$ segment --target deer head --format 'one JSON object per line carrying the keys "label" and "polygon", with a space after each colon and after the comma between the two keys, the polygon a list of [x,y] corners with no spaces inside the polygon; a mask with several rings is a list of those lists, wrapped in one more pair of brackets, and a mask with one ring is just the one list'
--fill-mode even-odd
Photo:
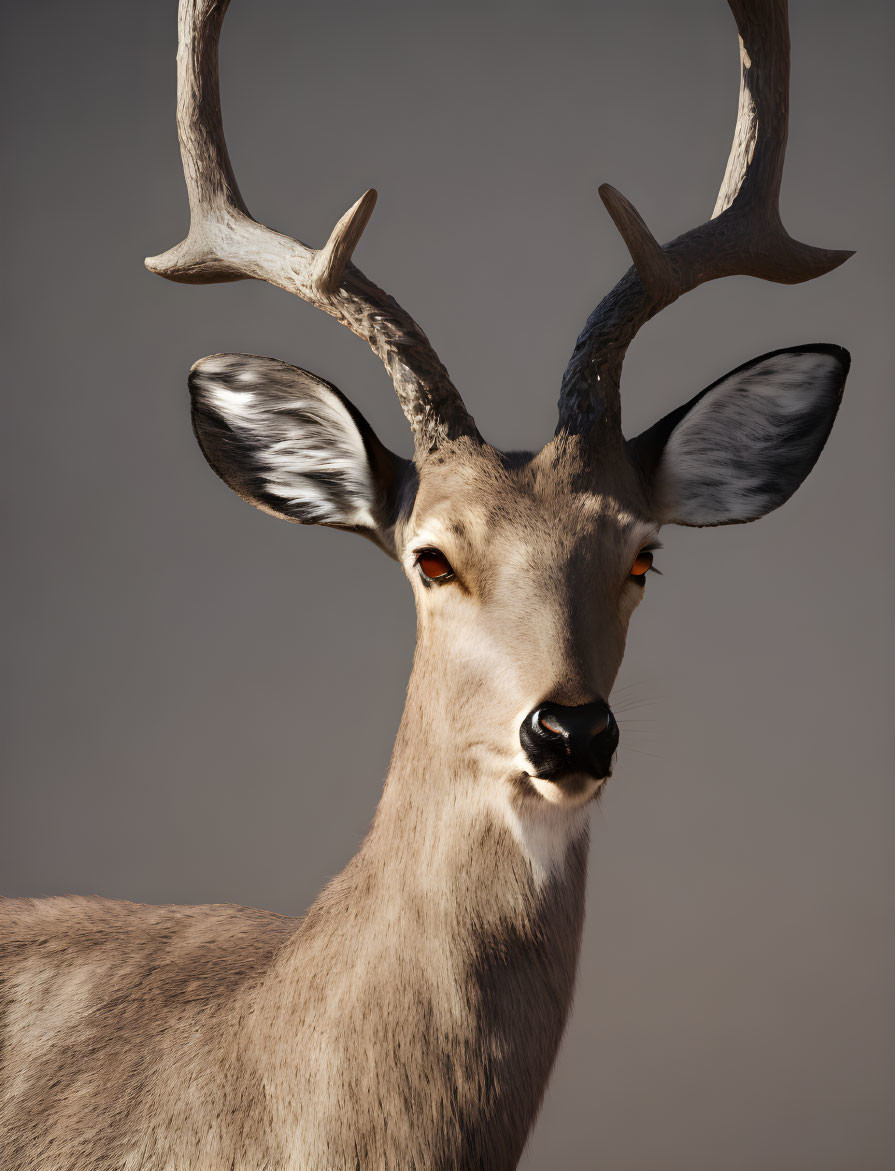
{"label": "deer head", "polygon": [[321,308],[367,340],[390,374],[415,441],[411,461],[386,450],[356,407],[333,386],[309,373],[262,356],[216,355],[196,363],[190,378],[195,433],[210,466],[245,500],[283,520],[348,529],[366,536],[399,562],[414,591],[418,614],[418,647],[402,735],[423,769],[429,759],[485,763],[495,799],[576,808],[592,797],[610,771],[619,733],[607,701],[622,659],[630,616],[642,599],[663,524],[706,526],[753,521],[786,501],[812,468],[833,425],[848,368],[848,354],[834,345],[811,344],[767,354],[721,378],[634,439],[623,438],[619,392],[624,354],[639,328],[669,303],[706,281],[737,273],[794,284],[829,272],[852,254],[799,244],[781,226],[778,201],[787,131],[789,49],[785,0],[729,0],[740,34],[742,71],[739,112],[726,173],[712,219],[661,247],[629,201],[608,185],[599,192],[635,263],[587,319],[562,381],[556,433],[538,453],[503,453],[484,440],[420,327],[350,262],[377,196],[370,190],[340,220],[324,247],[316,251],[253,220],[239,192],[224,143],[217,82],[217,44],[227,0],[182,0],[180,18],[178,126],[192,217],[188,238],[146,265],[171,280],[199,283],[254,278],[266,280]]}

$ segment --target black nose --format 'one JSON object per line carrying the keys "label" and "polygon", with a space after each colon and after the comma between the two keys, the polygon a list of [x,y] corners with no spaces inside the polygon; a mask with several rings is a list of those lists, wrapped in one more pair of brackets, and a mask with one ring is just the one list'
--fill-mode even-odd
{"label": "black nose", "polygon": [[610,771],[611,759],[619,740],[618,726],[607,704],[598,701],[573,708],[547,702],[529,714],[523,722],[520,731],[521,744],[533,767],[533,775],[543,779],[556,781],[573,772],[585,772],[597,778],[606,777]]}

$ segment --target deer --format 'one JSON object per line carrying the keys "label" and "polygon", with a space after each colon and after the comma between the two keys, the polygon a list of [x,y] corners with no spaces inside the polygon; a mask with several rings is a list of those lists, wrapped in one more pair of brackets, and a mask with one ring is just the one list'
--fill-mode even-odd
{"label": "deer", "polygon": [[152,907],[89,896],[3,901],[1,1167],[34,1171],[280,1171],[358,1169],[514,1168],[538,1113],[572,1003],[583,918],[590,814],[614,768],[620,731],[609,702],[633,612],[642,601],[664,525],[712,526],[753,521],[784,504],[812,469],[832,429],[849,369],[849,353],[833,344],[803,344],[765,354],[726,374],[633,439],[622,435],[620,384],[625,352],[644,323],[697,285],[734,274],[793,285],[831,272],[852,254],[801,244],[784,230],[778,207],[788,123],[789,44],[787,0],[729,0],[740,38],[740,97],[731,153],[711,219],[661,246],[629,200],[608,184],[598,191],[634,262],[589,316],[561,381],[556,432],[539,451],[504,453],[484,439],[420,326],[351,261],[377,196],[369,189],[340,220],[323,247],[315,250],[252,219],[238,188],[223,135],[216,51],[228,0],[180,0],[177,125],[192,221],[186,240],[145,262],[155,275],[194,284],[255,279],[280,287],[328,313],[370,344],[390,374],[414,441],[412,459],[390,452],[352,402],[323,378],[269,357],[219,353],[196,362],[189,377],[194,432],[205,458],[223,482],[256,508],[288,521],[343,529],[367,537],[401,566],[417,607],[417,646],[394,750],[373,823],[356,854],[300,919],[229,905]]}

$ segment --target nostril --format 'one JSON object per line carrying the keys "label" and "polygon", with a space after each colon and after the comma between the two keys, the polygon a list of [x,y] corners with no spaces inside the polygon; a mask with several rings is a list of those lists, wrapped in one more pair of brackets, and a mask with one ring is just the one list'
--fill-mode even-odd
{"label": "nostril", "polygon": [[592,727],[590,733],[592,738],[596,738],[608,730],[609,730],[611,721],[611,713],[607,710],[600,715],[597,721]]}
{"label": "nostril", "polygon": [[544,734],[549,738],[561,738],[564,734],[564,730],[556,716],[551,713],[547,710],[542,708],[537,710],[534,714],[532,720],[535,729]]}

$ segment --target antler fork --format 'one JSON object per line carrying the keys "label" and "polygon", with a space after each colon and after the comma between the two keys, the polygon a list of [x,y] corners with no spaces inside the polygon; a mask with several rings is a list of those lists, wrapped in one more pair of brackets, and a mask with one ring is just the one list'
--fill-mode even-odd
{"label": "antler fork", "polygon": [[324,247],[316,250],[260,224],[250,214],[241,195],[229,159],[221,117],[218,72],[218,41],[229,0],[180,0],[179,25],[177,125],[192,221],[187,238],[170,250],[145,260],[148,270],[177,282],[206,283],[253,278],[263,280],[298,296],[332,316],[368,342],[391,376],[402,408],[412,428],[417,453],[425,453],[444,441],[464,435],[479,436],[474,423],[423,330],[396,302],[351,263],[351,257],[376,203],[376,192],[369,189],[337,223]]}
{"label": "antler fork", "polygon": [[641,326],[682,295],[705,282],[729,275],[749,275],[780,283],[800,283],[829,272],[854,254],[850,251],[830,251],[795,241],[785,230],[779,214],[779,196],[787,137],[790,50],[787,0],[727,0],[737,22],[740,40],[741,80],[738,114],[729,161],[711,219],[661,247],[633,205],[617,190],[605,183],[598,191],[635,263],[596,307],[580,335],[561,383],[558,431],[583,432],[595,426],[617,433],[620,429],[620,376],[626,350]]}

